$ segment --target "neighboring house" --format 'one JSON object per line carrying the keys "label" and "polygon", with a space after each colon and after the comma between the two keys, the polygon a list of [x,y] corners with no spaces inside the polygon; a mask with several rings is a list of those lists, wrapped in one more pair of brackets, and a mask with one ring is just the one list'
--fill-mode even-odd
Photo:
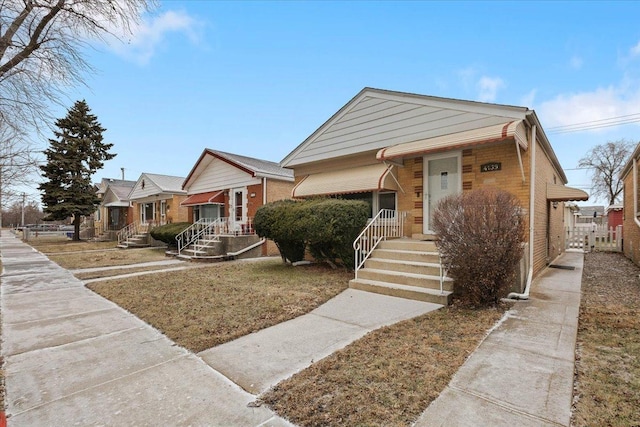
{"label": "neighboring house", "polygon": [[616,229],[617,226],[623,225],[623,209],[624,211],[623,205],[619,204],[614,204],[616,205],[611,205],[606,208],[605,215],[607,219],[607,227],[610,229]]}
{"label": "neighboring house", "polygon": [[573,229],[576,225],[577,221],[577,217],[579,216],[580,208],[577,204],[570,202],[564,203],[564,227],[569,229]]}
{"label": "neighboring house", "polygon": [[115,232],[130,224],[133,220],[132,209],[128,196],[136,181],[122,180],[108,178],[104,178],[100,184],[97,193],[101,201],[95,216],[96,219],[94,223],[96,236],[110,239],[115,239]]}
{"label": "neighboring house", "polygon": [[[564,201],[587,200],[588,196],[584,191],[565,186],[567,179],[535,112],[527,108],[427,96],[369,88],[365,88],[281,161],[281,166],[293,169],[296,183],[292,193],[293,198],[322,195],[365,200],[370,203],[372,218],[381,209],[406,212],[403,235],[420,241],[433,238],[431,225],[433,212],[439,201],[446,196],[485,187],[497,187],[511,192],[520,199],[528,226],[527,241],[532,243],[523,258],[520,289],[564,250]],[[352,286],[363,288],[408,286],[407,282],[398,271],[370,278]],[[425,245],[425,252],[431,252],[434,247]],[[389,285],[377,285],[373,282],[393,283]],[[379,273],[382,267],[369,268]],[[389,290],[375,290],[390,294]]]}
{"label": "neighboring house", "polygon": [[623,251],[627,257],[631,259],[636,264],[640,265],[640,212],[638,209],[638,196],[640,189],[639,174],[638,170],[640,167],[640,145],[639,143],[621,173],[620,177],[624,183],[623,192]]}
{"label": "neighboring house", "polygon": [[[266,203],[290,197],[293,186],[293,171],[280,167],[277,163],[210,149],[205,149],[184,181],[182,188],[186,191],[188,196],[180,205],[188,209],[188,217],[191,222],[218,220],[225,223],[225,229],[237,234],[254,234],[253,225],[253,218],[258,208]],[[262,248],[262,255],[277,255],[277,248],[270,242]]]}
{"label": "neighboring house", "polygon": [[601,225],[607,221],[604,221],[605,215],[605,206],[580,206],[579,214],[577,220],[577,226],[584,225],[590,225],[594,223]]}
{"label": "neighboring house", "polygon": [[186,197],[186,191],[181,188],[185,177],[172,176],[146,173],[142,173],[128,195],[128,198],[132,205],[133,211],[133,221],[142,224],[162,225],[175,222],[187,222],[189,218],[187,208],[180,205]]}

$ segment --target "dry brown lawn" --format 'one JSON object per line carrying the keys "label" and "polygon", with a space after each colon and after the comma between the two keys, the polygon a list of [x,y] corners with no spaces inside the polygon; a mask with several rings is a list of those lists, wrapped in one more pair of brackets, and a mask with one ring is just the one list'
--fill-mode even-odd
{"label": "dry brown lawn", "polygon": [[143,249],[131,249],[99,250],[94,250],[82,252],[66,252],[47,255],[50,259],[66,269],[75,269],[112,266],[137,264],[146,262],[155,261],[168,260],[164,248],[147,248]]}
{"label": "dry brown lawn", "polygon": [[640,269],[621,254],[596,252],[585,255],[576,357],[576,381],[572,424],[576,426],[640,426]]}
{"label": "dry brown lawn", "polygon": [[347,288],[352,273],[321,266],[304,266],[294,267],[285,265],[279,260],[270,259],[258,261],[242,261],[219,264],[175,272],[169,272],[91,283],[88,287],[121,306],[152,325],[180,345],[193,351],[198,352],[307,313]]}
{"label": "dry brown lawn", "polygon": [[280,415],[301,426],[369,426],[373,425],[396,426],[409,426],[441,392],[466,358],[479,344],[488,330],[499,320],[507,306],[503,306],[496,309],[473,310],[450,307],[371,332],[361,339],[275,386],[261,397],[262,402],[266,403]]}
{"label": "dry brown lawn", "polygon": [[75,242],[62,237],[55,236],[53,237],[31,238],[27,243],[41,252],[45,254],[68,252],[75,252],[93,250],[115,249],[118,242],[105,242],[83,241]]}

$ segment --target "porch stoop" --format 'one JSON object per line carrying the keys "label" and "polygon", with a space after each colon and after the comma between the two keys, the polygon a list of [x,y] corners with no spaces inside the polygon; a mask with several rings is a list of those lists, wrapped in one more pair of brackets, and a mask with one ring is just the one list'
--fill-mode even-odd
{"label": "porch stoop", "polygon": [[126,240],[117,245],[117,247],[122,249],[133,248],[137,248],[148,247],[150,246],[149,241],[149,234],[138,234],[131,236]]}
{"label": "porch stoop", "polygon": [[381,242],[358,272],[358,278],[350,281],[349,287],[357,289],[387,295],[446,305],[450,303],[451,296],[453,289],[453,279],[444,277],[442,294],[440,290],[440,261],[435,242],[410,239],[395,239]]}

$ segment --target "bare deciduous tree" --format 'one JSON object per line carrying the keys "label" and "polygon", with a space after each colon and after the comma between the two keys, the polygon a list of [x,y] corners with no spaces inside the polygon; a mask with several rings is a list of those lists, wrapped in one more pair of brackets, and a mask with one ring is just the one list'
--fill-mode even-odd
{"label": "bare deciduous tree", "polygon": [[591,195],[595,197],[602,197],[611,205],[619,202],[622,194],[623,187],[623,183],[620,178],[620,173],[624,167],[633,149],[634,145],[629,141],[623,139],[598,145],[591,149],[584,157],[579,160],[578,167],[591,169],[592,182]]}
{"label": "bare deciduous tree", "polygon": [[83,52],[91,40],[126,34],[140,18],[141,14],[155,6],[155,0],[0,0],[0,117],[2,121],[16,127],[39,125],[46,119],[49,105],[58,101],[59,97],[67,87],[83,83],[83,74],[92,69],[83,57]]}

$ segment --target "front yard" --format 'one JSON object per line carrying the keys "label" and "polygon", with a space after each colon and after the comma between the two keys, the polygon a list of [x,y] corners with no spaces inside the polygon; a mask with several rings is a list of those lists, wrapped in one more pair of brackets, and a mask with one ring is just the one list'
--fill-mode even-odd
{"label": "front yard", "polygon": [[[298,425],[375,425],[408,426],[437,397],[466,358],[507,308],[473,311],[453,306],[377,330],[279,384],[258,399]],[[309,312],[346,288],[352,273],[318,266],[290,267],[274,259],[208,265],[178,272],[161,272],[127,279],[117,278],[87,286],[117,303],[163,332],[178,344],[197,352]],[[640,425],[640,284],[640,269],[621,255],[612,253],[585,254],[578,336],[575,393],[572,426],[608,425],[613,426]],[[51,257],[64,265],[70,259],[85,260],[74,264],[78,268],[99,263],[110,265],[113,250]],[[130,256],[136,251],[117,251]],[[55,252],[63,252],[63,248],[55,248]]]}

